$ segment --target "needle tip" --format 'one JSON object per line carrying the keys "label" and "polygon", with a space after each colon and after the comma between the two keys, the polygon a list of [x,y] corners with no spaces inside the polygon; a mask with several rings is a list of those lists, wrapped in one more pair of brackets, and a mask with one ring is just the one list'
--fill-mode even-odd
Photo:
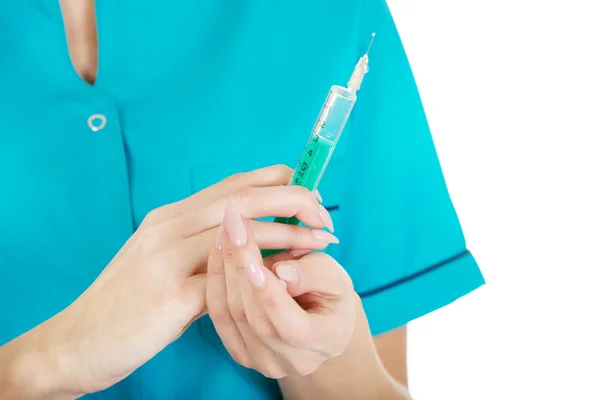
{"label": "needle tip", "polygon": [[369,55],[368,54],[373,43],[374,39],[376,35],[376,34],[374,31],[372,34],[372,38],[370,42],[366,52],[365,55]]}

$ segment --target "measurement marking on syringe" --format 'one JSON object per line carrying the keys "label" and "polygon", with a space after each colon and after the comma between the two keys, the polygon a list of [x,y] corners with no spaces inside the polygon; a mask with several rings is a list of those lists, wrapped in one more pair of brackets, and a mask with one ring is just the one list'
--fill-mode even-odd
{"label": "measurement marking on syringe", "polygon": [[[346,88],[335,85],[331,87],[327,98],[314,125],[297,165],[290,184],[300,185],[311,191],[316,189],[326,168],[350,114],[356,100],[356,93],[360,88],[364,77],[368,70],[368,53],[374,38],[371,38],[371,42],[365,54],[359,60],[354,69]],[[300,222],[296,217],[289,218],[276,218],[274,222],[296,225]],[[268,251],[262,250],[260,254],[264,257],[284,251],[280,250]],[[338,204],[328,207],[333,210],[339,208]]]}

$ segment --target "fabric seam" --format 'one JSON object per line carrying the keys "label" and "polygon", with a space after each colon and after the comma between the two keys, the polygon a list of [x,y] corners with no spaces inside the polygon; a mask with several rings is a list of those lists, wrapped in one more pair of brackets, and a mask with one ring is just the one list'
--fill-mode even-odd
{"label": "fabric seam", "polygon": [[469,250],[464,250],[464,251],[446,259],[440,262],[434,264],[415,273],[411,274],[389,283],[373,289],[360,293],[359,294],[360,298],[364,298],[375,295],[390,289],[396,286],[401,285],[407,282],[415,279],[421,276],[447,265],[471,254]]}

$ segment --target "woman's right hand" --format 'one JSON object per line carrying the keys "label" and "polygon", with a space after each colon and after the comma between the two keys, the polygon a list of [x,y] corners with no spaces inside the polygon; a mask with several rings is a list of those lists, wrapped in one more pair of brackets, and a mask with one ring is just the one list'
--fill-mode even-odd
{"label": "woman's right hand", "polygon": [[[51,365],[56,379],[46,379],[48,393],[84,394],[104,389],[123,379],[180,336],[193,321],[206,312],[205,292],[207,259],[215,240],[228,200],[235,199],[241,212],[251,219],[271,216],[288,217],[295,216],[309,227],[333,229],[329,214],[318,202],[313,194],[301,187],[284,186],[290,179],[291,169],[281,166],[274,166],[230,177],[182,201],[161,207],[149,213],[139,228],[95,281],[72,305],[38,327],[15,340],[26,353],[34,342],[37,354],[45,354],[47,365]],[[260,248],[265,249],[289,248],[303,250],[321,249],[337,241],[332,235],[320,229],[312,230],[306,227],[251,221],[251,228]]]}

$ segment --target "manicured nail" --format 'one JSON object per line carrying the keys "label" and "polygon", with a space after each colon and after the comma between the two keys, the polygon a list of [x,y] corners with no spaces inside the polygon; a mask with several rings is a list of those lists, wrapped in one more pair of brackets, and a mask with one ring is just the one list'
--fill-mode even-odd
{"label": "manicured nail", "polygon": [[295,257],[293,258],[301,257],[308,254],[312,252],[312,250],[303,250],[297,249],[295,250],[290,250],[289,252],[290,256]]}
{"label": "manicured nail", "polygon": [[318,190],[315,189],[313,193],[318,202],[321,203],[323,202],[323,200]]}
{"label": "manicured nail", "polygon": [[322,230],[312,230],[313,236],[319,240],[324,241],[328,243],[338,244],[339,242],[338,238],[336,237],[332,234],[326,231]]}
{"label": "manicured nail", "polygon": [[328,211],[321,204],[319,214],[323,222],[328,229],[332,232],[334,232],[334,228],[332,220]]}
{"label": "manicured nail", "polygon": [[251,285],[258,288],[264,286],[265,282],[265,276],[262,265],[260,264],[252,254],[248,252],[244,252],[243,257],[244,270]]}
{"label": "manicured nail", "polygon": [[223,224],[221,224],[218,229],[216,236],[215,246],[218,251],[220,251],[222,248],[222,232]]}
{"label": "manicured nail", "polygon": [[226,206],[224,220],[223,222],[225,231],[228,235],[230,239],[236,247],[241,247],[245,245],[247,241],[247,234],[245,225],[239,212],[238,212],[234,201],[229,201]]}
{"label": "manicured nail", "polygon": [[297,282],[299,277],[297,270],[293,266],[288,264],[282,263],[283,264],[278,264],[275,271],[278,277],[283,280],[289,282]]}
{"label": "manicured nail", "polygon": [[287,289],[287,285],[286,281],[285,281],[281,279],[280,278],[280,282],[284,288],[285,289]]}

